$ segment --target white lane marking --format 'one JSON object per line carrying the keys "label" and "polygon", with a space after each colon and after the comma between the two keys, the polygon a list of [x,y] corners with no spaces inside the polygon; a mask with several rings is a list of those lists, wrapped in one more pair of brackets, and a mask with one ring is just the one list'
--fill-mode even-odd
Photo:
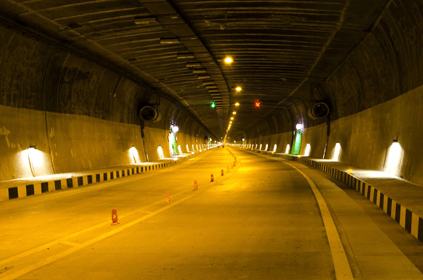
{"label": "white lane marking", "polygon": [[[0,277],[0,279],[5,280],[12,280],[24,275],[34,270],[44,266],[71,254],[88,246],[105,239],[120,232],[145,220],[160,213],[181,203],[187,200],[196,195],[195,193],[190,195],[175,202],[152,213],[135,220],[124,225],[120,225],[120,226],[113,230],[98,236],[86,242],[81,244],[77,244],[72,242],[72,248],[33,264],[11,274],[4,277]],[[67,243],[66,240],[61,239],[60,243]],[[69,243],[65,245],[70,245]]]}
{"label": "white lane marking", "polygon": [[310,186],[317,200],[324,224],[328,239],[335,269],[336,279],[341,280],[353,280],[354,278],[352,274],[350,266],[344,249],[335,225],[332,217],[325,201],[322,195],[315,184],[310,178],[310,177],[296,167],[289,163],[285,162],[284,163],[294,168],[306,179]]}

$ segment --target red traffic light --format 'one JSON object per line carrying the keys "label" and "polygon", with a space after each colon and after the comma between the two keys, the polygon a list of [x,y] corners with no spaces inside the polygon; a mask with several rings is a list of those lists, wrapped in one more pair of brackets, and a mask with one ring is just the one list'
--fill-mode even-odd
{"label": "red traffic light", "polygon": [[261,104],[262,103],[258,100],[256,100],[255,103],[255,108],[260,108]]}

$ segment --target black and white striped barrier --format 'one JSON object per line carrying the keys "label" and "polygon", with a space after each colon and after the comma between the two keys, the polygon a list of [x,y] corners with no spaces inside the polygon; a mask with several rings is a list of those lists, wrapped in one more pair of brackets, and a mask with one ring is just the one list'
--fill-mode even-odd
{"label": "black and white striped barrier", "polygon": [[117,179],[122,177],[135,175],[159,169],[167,167],[176,163],[176,161],[167,161],[169,162],[154,164],[144,165],[104,172],[100,172],[81,176],[72,176],[68,178],[61,179],[42,182],[38,182],[30,184],[26,184],[5,188],[0,188],[0,201],[4,201],[12,199],[25,197],[59,190],[78,187],[111,180]]}

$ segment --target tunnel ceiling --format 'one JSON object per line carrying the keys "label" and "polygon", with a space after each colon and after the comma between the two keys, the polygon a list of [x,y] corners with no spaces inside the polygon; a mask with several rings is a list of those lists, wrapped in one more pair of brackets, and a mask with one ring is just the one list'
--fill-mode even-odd
{"label": "tunnel ceiling", "polygon": [[[271,111],[284,108],[299,100],[309,93],[310,87],[325,80],[361,41],[376,23],[388,1],[378,0],[248,1],[177,0],[167,1],[154,0],[98,1],[76,0],[33,1],[9,0],[0,2],[0,12],[8,27],[31,31],[33,36],[40,36],[94,58],[122,72],[133,79],[140,81],[169,95],[194,115],[217,137],[224,136],[232,111],[238,111],[229,135],[235,135],[253,125]],[[231,56],[235,62],[227,66],[223,61],[226,56]],[[254,108],[254,100],[261,100],[261,108]],[[211,101],[217,102],[215,110],[210,107]],[[243,90],[239,93],[234,89],[240,85]],[[236,107],[234,102],[239,102],[240,106]]]}

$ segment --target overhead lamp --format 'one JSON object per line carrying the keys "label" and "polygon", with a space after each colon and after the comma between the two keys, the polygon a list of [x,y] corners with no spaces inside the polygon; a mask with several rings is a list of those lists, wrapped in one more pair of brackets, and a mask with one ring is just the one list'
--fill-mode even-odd
{"label": "overhead lamp", "polygon": [[233,61],[232,57],[228,56],[227,57],[226,56],[224,60],[225,64],[231,64]]}
{"label": "overhead lamp", "polygon": [[205,69],[195,69],[197,70],[193,70],[193,74],[203,74],[207,73],[207,70]]}
{"label": "overhead lamp", "polygon": [[215,84],[214,81],[203,81],[202,85],[204,86],[209,85],[214,85]]}
{"label": "overhead lamp", "polygon": [[241,92],[242,91],[242,87],[238,86],[237,85],[236,90],[237,92]]}
{"label": "overhead lamp", "polygon": [[171,44],[180,43],[179,38],[175,37],[171,38],[161,38],[160,40],[160,44]]}
{"label": "overhead lamp", "polygon": [[196,77],[199,79],[208,79],[212,77],[209,75],[200,75]]}
{"label": "overhead lamp", "polygon": [[134,23],[138,25],[146,25],[148,24],[157,22],[157,18],[155,17],[146,17],[136,16],[134,19]]}
{"label": "overhead lamp", "polygon": [[229,118],[232,120],[235,118],[233,117]]}
{"label": "overhead lamp", "polygon": [[241,103],[237,102],[233,105],[238,106],[240,106],[240,104]]}
{"label": "overhead lamp", "polygon": [[238,113],[235,111],[234,110],[232,114],[235,115]]}
{"label": "overhead lamp", "polygon": [[202,67],[201,63],[197,62],[188,62],[190,63],[186,63],[186,67],[191,68]]}
{"label": "overhead lamp", "polygon": [[190,59],[195,58],[194,54],[192,53],[178,53],[177,55],[177,59]]}

